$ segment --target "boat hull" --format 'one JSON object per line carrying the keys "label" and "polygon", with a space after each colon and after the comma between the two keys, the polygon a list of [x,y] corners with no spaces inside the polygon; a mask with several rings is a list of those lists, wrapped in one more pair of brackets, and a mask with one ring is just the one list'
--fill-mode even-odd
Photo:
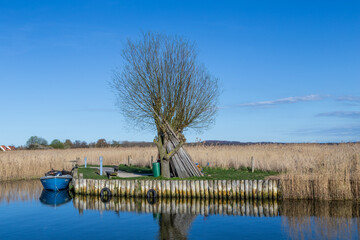
{"label": "boat hull", "polygon": [[68,175],[64,175],[60,176],[47,176],[40,178],[40,180],[43,186],[46,190],[58,191],[60,190],[67,189],[72,179],[72,176]]}

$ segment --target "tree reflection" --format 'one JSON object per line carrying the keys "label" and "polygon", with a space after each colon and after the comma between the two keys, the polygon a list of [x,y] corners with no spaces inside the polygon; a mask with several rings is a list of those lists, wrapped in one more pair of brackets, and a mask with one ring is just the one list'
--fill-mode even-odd
{"label": "tree reflection", "polygon": [[178,239],[182,240],[187,239],[188,233],[190,228],[193,221],[196,217],[195,215],[183,214],[176,214],[162,213],[161,215],[160,213],[159,226],[160,226],[159,231],[159,239],[163,240],[174,239]]}

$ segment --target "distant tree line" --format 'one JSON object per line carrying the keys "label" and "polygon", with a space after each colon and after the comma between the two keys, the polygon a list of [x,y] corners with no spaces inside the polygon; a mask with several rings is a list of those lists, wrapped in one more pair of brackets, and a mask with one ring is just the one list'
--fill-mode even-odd
{"label": "distant tree line", "polygon": [[142,147],[155,146],[154,142],[146,142],[140,141],[142,142],[119,141],[114,140],[110,141],[106,141],[106,139],[102,138],[94,142],[87,143],[86,141],[76,140],[72,142],[69,138],[64,141],[58,139],[54,139],[49,145],[48,141],[41,137],[35,136],[31,136],[26,143],[25,147],[21,148],[30,149],[58,149],[81,148],[97,148],[120,147]]}

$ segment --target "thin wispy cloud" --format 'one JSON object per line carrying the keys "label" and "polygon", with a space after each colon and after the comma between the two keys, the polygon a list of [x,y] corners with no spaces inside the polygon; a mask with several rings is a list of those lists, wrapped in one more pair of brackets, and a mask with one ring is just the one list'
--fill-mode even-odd
{"label": "thin wispy cloud", "polygon": [[332,117],[349,118],[360,118],[360,111],[333,111],[335,112],[330,112],[322,113],[315,115],[318,117]]}
{"label": "thin wispy cloud", "polygon": [[360,96],[354,96],[348,95],[346,96],[341,96],[336,98],[337,101],[341,101],[352,102],[360,102]]}
{"label": "thin wispy cloud", "polygon": [[314,95],[299,96],[283,98],[274,100],[266,101],[251,102],[237,105],[240,107],[249,107],[266,106],[284,104],[290,104],[294,103],[303,102],[318,101],[323,99],[327,97],[322,95],[312,94]]}

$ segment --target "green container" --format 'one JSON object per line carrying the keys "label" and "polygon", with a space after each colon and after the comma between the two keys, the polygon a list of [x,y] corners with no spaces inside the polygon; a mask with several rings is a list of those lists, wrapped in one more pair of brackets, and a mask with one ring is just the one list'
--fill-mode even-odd
{"label": "green container", "polygon": [[155,177],[159,177],[160,175],[160,163],[156,162],[154,162],[153,164],[152,162],[152,166],[153,176]]}

